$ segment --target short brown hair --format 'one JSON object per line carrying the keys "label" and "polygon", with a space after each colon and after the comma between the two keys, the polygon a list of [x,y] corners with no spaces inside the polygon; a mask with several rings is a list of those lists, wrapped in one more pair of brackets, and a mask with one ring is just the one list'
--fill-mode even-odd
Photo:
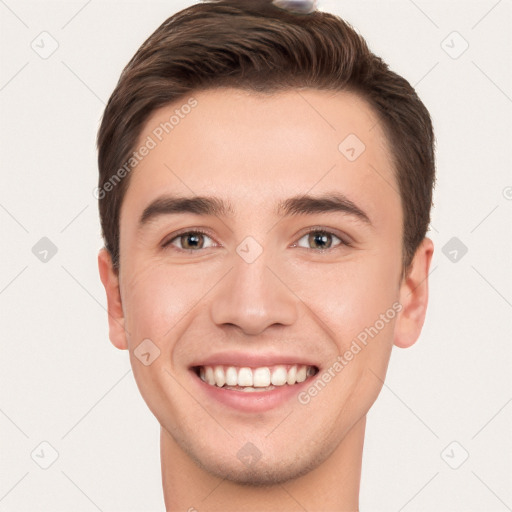
{"label": "short brown hair", "polygon": [[190,7],[169,18],[147,39],[124,69],[106,107],[98,134],[99,194],[99,210],[105,246],[111,255],[116,271],[119,266],[119,221],[121,204],[129,182],[129,174],[113,186],[104,188],[120,168],[128,162],[146,121],[155,110],[200,90],[228,87],[267,93],[303,88],[354,92],[365,100],[377,114],[389,142],[398,183],[404,217],[402,267],[406,272],[419,245],[425,236],[429,225],[435,174],[434,133],[429,113],[408,81],[390,70],[387,64],[371,52],[363,38],[347,23],[335,15],[317,11],[307,14],[300,14],[276,7],[271,0],[210,0]]}

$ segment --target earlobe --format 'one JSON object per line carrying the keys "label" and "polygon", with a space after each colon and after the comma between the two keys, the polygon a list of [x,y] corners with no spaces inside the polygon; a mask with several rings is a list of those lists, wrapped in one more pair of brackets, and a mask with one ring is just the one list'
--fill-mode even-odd
{"label": "earlobe", "polygon": [[115,347],[121,350],[125,350],[128,348],[124,326],[124,315],[123,311],[119,285],[119,280],[118,273],[114,270],[110,253],[104,248],[98,253],[98,266],[101,280],[105,289],[107,298],[107,305],[109,328],[109,336],[110,340]]}
{"label": "earlobe", "polygon": [[428,302],[428,275],[434,249],[433,242],[429,238],[425,237],[417,250],[413,259],[409,273],[403,280],[400,289],[400,302],[403,308],[400,313],[395,324],[394,343],[397,347],[404,348],[412,346],[418,339],[424,323]]}

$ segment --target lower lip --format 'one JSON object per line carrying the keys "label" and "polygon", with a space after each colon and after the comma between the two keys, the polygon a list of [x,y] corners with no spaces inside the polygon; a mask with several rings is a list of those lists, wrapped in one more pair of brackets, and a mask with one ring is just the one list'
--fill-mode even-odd
{"label": "lower lip", "polygon": [[272,390],[250,392],[231,390],[211,385],[205,382],[196,374],[194,370],[191,370],[192,377],[201,391],[206,394],[209,399],[215,400],[229,407],[243,412],[254,413],[267,411],[281,406],[298,395],[299,392],[311,385],[314,376],[308,378],[301,383],[290,385],[279,386]]}

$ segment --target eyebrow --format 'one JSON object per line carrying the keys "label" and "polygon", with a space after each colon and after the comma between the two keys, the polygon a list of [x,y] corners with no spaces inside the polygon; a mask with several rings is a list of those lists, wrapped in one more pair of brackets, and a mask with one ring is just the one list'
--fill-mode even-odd
{"label": "eyebrow", "polygon": [[[139,221],[139,229],[160,216],[176,214],[189,213],[204,216],[211,216],[234,217],[234,209],[230,203],[217,197],[203,196],[184,197],[168,195],[157,198],[144,209]],[[344,195],[339,193],[332,193],[319,196],[305,195],[298,195],[279,202],[276,211],[276,215],[288,216],[301,215],[307,215],[330,212],[340,212],[355,217],[372,227],[369,216],[359,207]]]}

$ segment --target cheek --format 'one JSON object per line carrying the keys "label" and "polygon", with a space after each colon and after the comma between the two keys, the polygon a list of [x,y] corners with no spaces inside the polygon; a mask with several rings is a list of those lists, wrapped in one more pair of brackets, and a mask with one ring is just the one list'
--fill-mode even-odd
{"label": "cheek", "polygon": [[314,265],[304,265],[289,274],[295,276],[291,287],[320,321],[320,326],[342,347],[367,327],[374,324],[393,304],[398,298],[398,281],[399,263],[390,258],[391,264],[382,260],[382,255],[372,254],[361,255],[338,264]]}
{"label": "cheek", "polygon": [[339,427],[350,425],[368,411],[381,390],[393,344],[393,331],[397,316],[398,300],[397,272],[399,264],[385,265],[379,256],[366,254],[360,258],[330,266],[325,265],[323,269],[302,269],[300,283],[296,280],[296,285],[301,291],[297,293],[312,312],[311,316],[332,343],[332,355],[327,367],[322,370],[329,382],[318,396],[318,401],[311,406],[320,408],[330,403],[334,411],[344,411],[341,415],[335,414]]}
{"label": "cheek", "polygon": [[189,271],[183,268],[177,269],[158,262],[150,262],[135,271],[128,268],[126,274],[132,276],[123,289],[123,305],[126,321],[126,325],[134,344],[139,340],[146,338],[153,339],[163,350],[164,341],[174,337],[172,333],[173,329],[179,329],[180,320],[184,318],[198,300],[201,289],[201,280],[196,277],[190,278]]}

